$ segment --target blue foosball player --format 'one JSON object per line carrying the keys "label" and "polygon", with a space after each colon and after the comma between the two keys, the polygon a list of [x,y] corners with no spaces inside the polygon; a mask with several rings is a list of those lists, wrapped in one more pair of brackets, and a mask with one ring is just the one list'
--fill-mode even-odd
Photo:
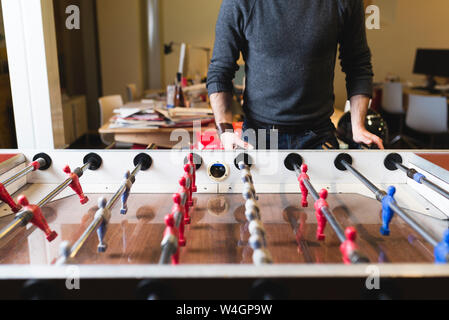
{"label": "blue foosball player", "polygon": [[130,172],[128,171],[125,173],[124,180],[123,184],[124,182],[125,189],[121,197],[122,206],[120,210],[120,212],[122,215],[126,215],[128,211],[128,208],[127,203],[130,193],[131,188],[133,184],[130,178]]}
{"label": "blue foosball player", "polygon": [[435,263],[441,264],[444,263],[448,263],[449,261],[449,230],[446,230],[443,236],[443,240],[435,247],[434,251],[435,259]]}
{"label": "blue foosball player", "polygon": [[391,234],[390,233],[389,225],[394,215],[394,211],[392,210],[391,205],[396,203],[396,201],[394,197],[396,190],[395,186],[390,186],[387,191],[387,195],[382,199],[382,221],[383,223],[381,229],[380,227],[380,232],[383,236],[387,236]]}
{"label": "blue foosball player", "polygon": [[107,248],[107,244],[104,242],[104,238],[107,230],[107,226],[111,217],[111,211],[106,207],[107,205],[107,200],[104,198],[100,198],[98,201],[98,206],[99,208],[95,214],[94,220],[95,219],[102,219],[101,223],[97,230],[97,234],[99,242],[98,246],[97,248],[99,253],[101,253],[105,252]]}

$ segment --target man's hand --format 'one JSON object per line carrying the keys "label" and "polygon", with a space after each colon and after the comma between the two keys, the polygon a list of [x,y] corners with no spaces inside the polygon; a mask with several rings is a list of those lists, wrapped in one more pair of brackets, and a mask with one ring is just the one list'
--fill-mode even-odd
{"label": "man's hand", "polygon": [[242,140],[238,135],[233,132],[225,132],[220,135],[220,139],[225,150],[229,151],[238,148],[238,147],[249,150],[253,150],[254,148],[252,145]]}
{"label": "man's hand", "polygon": [[377,136],[369,132],[365,127],[365,121],[370,99],[366,96],[362,95],[357,95],[352,97],[351,98],[351,117],[353,137],[354,142],[358,143],[362,143],[368,145],[376,144],[379,149],[384,149],[383,143],[381,139]]}
{"label": "man's hand", "polygon": [[355,131],[353,128],[353,140],[357,143],[362,143],[369,146],[373,144],[377,145],[379,149],[384,149],[383,141],[377,136],[371,133],[364,127],[362,128],[357,128]]}
{"label": "man's hand", "polygon": [[233,150],[238,147],[251,150],[255,148],[244,141],[237,135],[233,132],[232,121],[232,114],[231,110],[232,98],[232,94],[228,92],[218,92],[220,93],[215,93],[210,96],[211,105],[214,112],[215,118],[217,124],[218,132],[220,139],[225,150]]}

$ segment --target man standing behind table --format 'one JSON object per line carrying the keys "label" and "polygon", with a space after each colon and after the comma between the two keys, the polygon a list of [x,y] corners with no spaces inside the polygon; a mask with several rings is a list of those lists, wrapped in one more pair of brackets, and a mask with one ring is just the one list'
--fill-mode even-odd
{"label": "man standing behind table", "polygon": [[[252,128],[256,134],[261,129],[267,130],[267,137],[248,141],[258,148],[269,147],[271,143],[277,144],[279,149],[319,149],[325,144],[338,148],[334,127],[330,119],[334,109],[334,92],[333,84],[338,44],[340,44],[340,57],[342,69],[346,74],[347,93],[351,103],[353,138],[356,143],[374,144],[383,149],[382,139],[366,130],[364,123],[373,88],[371,55],[366,36],[363,0],[223,0],[216,27],[216,37],[213,57],[209,69],[207,86],[219,133],[225,149],[231,150],[237,147],[254,148],[233,133],[231,107],[233,86],[232,81],[238,68],[237,62],[241,52],[245,61],[246,79],[246,88],[244,93],[245,131],[249,137]],[[278,141],[270,141],[269,130],[278,130]]]}

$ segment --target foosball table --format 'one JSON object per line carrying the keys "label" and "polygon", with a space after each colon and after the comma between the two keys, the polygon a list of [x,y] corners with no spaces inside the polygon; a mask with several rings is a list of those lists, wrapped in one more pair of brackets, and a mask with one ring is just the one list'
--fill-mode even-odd
{"label": "foosball table", "polygon": [[49,298],[88,299],[110,298],[173,299],[201,299],[364,298],[448,298],[449,262],[449,152],[377,151],[205,151],[192,153],[188,151],[36,151],[6,151],[0,157],[0,195],[3,203],[0,207],[0,298]]}

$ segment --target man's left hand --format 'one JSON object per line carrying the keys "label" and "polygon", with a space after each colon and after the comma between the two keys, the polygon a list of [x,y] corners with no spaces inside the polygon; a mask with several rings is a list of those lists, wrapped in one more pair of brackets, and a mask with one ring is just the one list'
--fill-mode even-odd
{"label": "man's left hand", "polygon": [[366,128],[359,128],[354,130],[353,131],[353,140],[357,143],[362,143],[369,146],[373,144],[378,145],[376,146],[383,151],[384,147],[382,139],[366,130]]}

